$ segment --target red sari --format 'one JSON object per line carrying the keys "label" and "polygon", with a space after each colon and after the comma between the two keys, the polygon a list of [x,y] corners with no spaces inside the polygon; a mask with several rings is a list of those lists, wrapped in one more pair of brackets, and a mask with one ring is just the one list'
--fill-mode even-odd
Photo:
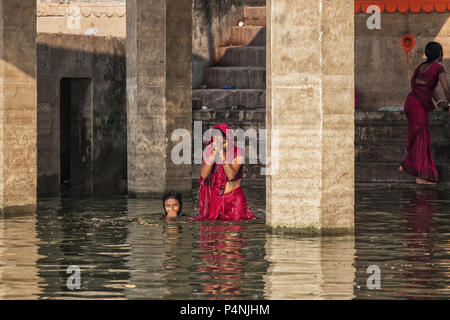
{"label": "red sari", "polygon": [[[225,186],[228,180],[222,164],[215,163],[209,176],[204,179],[200,176],[199,203],[199,216],[194,220],[235,220],[240,219],[244,220],[251,219],[256,219],[252,213],[247,199],[241,187],[239,187],[224,195]],[[231,133],[229,126],[225,124],[218,124],[213,128],[222,130],[227,136],[227,159],[233,159],[238,156],[245,154],[243,150],[234,146],[234,138]],[[212,137],[211,137],[207,146],[204,158],[208,158],[213,150]],[[238,173],[233,181],[241,179],[243,171],[243,165],[241,165]],[[203,160],[202,166],[205,162]]]}
{"label": "red sari", "polygon": [[[432,101],[432,97],[439,80],[438,76],[441,72],[445,72],[443,66],[436,62],[431,64],[424,73],[419,70],[423,63],[416,68],[411,80],[411,85],[412,89],[407,98],[404,108],[405,114],[409,121],[408,132],[408,137],[407,154],[401,165],[406,172],[414,176],[434,182],[438,182],[438,174],[432,153],[430,132],[428,118],[428,113],[434,109]],[[426,83],[416,83],[416,79],[419,79]]]}

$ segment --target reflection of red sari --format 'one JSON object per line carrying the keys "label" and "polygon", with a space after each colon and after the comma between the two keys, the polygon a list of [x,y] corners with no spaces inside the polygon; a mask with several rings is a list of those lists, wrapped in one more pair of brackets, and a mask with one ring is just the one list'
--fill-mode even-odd
{"label": "reflection of red sari", "polygon": [[[407,287],[412,289],[430,287],[430,281],[439,277],[433,267],[427,267],[426,263],[433,261],[436,250],[434,244],[437,242],[433,238],[433,228],[435,227],[433,221],[433,214],[438,209],[432,204],[438,197],[437,191],[431,190],[426,191],[417,191],[412,193],[412,197],[409,192],[406,197],[410,198],[410,202],[401,209],[406,215],[408,231],[405,238],[408,250],[404,260],[416,263],[412,267],[405,270],[404,278],[409,280]],[[413,295],[412,299],[423,299],[423,296]]]}
{"label": "reflection of red sari", "polygon": [[[214,220],[219,219],[223,220],[250,219],[256,219],[252,213],[247,199],[241,187],[239,187],[228,193],[224,194],[225,187],[228,180],[222,164],[215,163],[210,174],[206,179],[200,178],[199,201],[199,215],[195,220]],[[239,155],[244,155],[244,151],[234,145],[234,139],[231,134],[229,126],[225,124],[218,124],[213,128],[222,130],[227,136],[227,153],[226,158],[231,160]],[[212,136],[205,153],[205,158],[209,157],[212,151]],[[239,171],[233,181],[242,178],[243,166],[242,164]]]}
{"label": "reflection of red sari", "polygon": [[[407,154],[401,165],[406,172],[416,177],[438,182],[438,174],[432,154],[430,132],[428,120],[428,113],[434,109],[431,99],[434,91],[438,83],[438,77],[441,72],[445,72],[443,66],[438,63],[432,63],[428,70],[424,72],[419,71],[422,64],[417,67],[411,80],[411,85],[412,89],[407,98],[404,108],[405,114],[409,120]],[[420,84],[416,83],[416,79],[422,80],[426,84]]]}
{"label": "reflection of red sari", "polygon": [[212,222],[212,225],[207,222],[203,222],[200,226],[200,243],[199,248],[205,253],[200,257],[204,264],[198,267],[197,272],[201,274],[200,278],[205,293],[217,295],[216,299],[222,299],[225,297],[236,299],[242,294],[242,289],[245,279],[245,274],[243,266],[245,255],[241,253],[241,248],[246,245],[243,240],[243,236],[246,231],[246,227],[241,225],[230,225],[222,224],[228,222]]}

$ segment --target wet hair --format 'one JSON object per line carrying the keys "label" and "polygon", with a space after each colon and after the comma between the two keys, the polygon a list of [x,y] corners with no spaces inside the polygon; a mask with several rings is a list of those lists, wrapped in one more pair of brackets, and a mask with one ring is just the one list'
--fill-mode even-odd
{"label": "wet hair", "polygon": [[163,196],[162,200],[163,208],[166,216],[167,214],[167,212],[165,208],[165,204],[166,200],[172,199],[176,199],[179,203],[180,207],[180,212],[179,210],[178,215],[181,216],[182,214],[182,196],[180,192],[172,191],[166,191]]}
{"label": "wet hair", "polygon": [[425,62],[430,62],[440,58],[443,53],[443,49],[441,45],[437,42],[432,41],[432,42],[427,43],[426,47],[425,48],[425,54],[427,58],[427,61]]}

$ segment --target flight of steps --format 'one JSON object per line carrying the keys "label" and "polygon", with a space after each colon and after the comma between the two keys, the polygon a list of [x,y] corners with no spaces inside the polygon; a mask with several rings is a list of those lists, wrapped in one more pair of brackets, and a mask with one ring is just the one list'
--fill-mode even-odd
{"label": "flight of steps", "polygon": [[[260,109],[265,110],[266,56],[266,46],[265,7],[244,7],[244,27],[234,26],[233,25],[229,45],[217,49],[217,65],[213,67],[209,67],[205,69],[205,77],[204,84],[207,88],[193,90],[193,110],[200,110],[203,105],[213,110],[231,110],[233,107],[241,110]],[[235,90],[221,89],[228,85],[234,86]]]}
{"label": "flight of steps", "polygon": [[[245,130],[252,128],[256,130],[265,128],[266,51],[266,7],[244,7],[244,26],[233,26],[228,45],[217,49],[217,66],[205,68],[204,89],[197,89],[192,91],[193,105],[193,121],[202,121],[204,131],[218,123],[224,122],[229,124],[232,128],[239,128]],[[263,188],[265,184],[265,177],[260,174],[261,164],[248,164],[248,142],[245,150],[247,151],[246,164],[244,168],[244,185],[250,185]],[[194,190],[198,185],[198,178],[200,173],[201,165],[193,164],[193,184]],[[236,89],[221,89],[228,85],[232,85]],[[202,110],[202,106],[206,106],[209,110]]]}
{"label": "flight of steps", "polygon": [[[406,153],[408,130],[408,121],[403,112],[355,112],[355,181],[358,186],[373,186],[379,184],[380,186],[415,187],[415,178],[397,170]],[[432,143],[432,148],[440,179],[439,186],[450,187],[450,114],[442,112],[431,112],[430,117],[430,127]]]}

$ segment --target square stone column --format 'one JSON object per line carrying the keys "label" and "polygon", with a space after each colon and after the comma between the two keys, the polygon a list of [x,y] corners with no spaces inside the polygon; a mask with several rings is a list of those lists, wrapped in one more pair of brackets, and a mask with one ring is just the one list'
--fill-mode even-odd
{"label": "square stone column", "polygon": [[171,159],[172,147],[180,141],[171,141],[172,132],[176,129],[184,129],[192,133],[192,30],[192,0],[129,0],[127,4],[127,102],[128,140],[128,193],[140,196],[160,196],[165,189],[191,193],[191,164],[175,165]]}
{"label": "square stone column", "polygon": [[7,213],[35,211],[36,205],[37,171],[37,150],[36,152],[37,134],[36,38],[36,0],[30,0],[17,1],[11,0],[0,0],[0,211]]}
{"label": "square stone column", "polygon": [[[279,169],[266,177],[267,224],[273,231],[315,234],[352,233],[354,228],[354,20],[353,1],[343,0],[268,0],[267,5],[267,110],[266,121],[268,132],[267,154],[271,157],[278,155]],[[279,141],[278,148],[273,142]]]}

